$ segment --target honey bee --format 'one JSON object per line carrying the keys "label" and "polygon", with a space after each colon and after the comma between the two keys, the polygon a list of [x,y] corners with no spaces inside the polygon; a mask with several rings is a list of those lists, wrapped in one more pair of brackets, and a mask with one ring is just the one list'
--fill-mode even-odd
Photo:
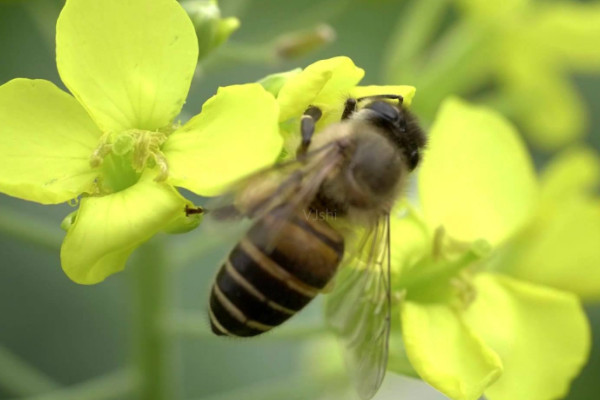
{"label": "honey bee", "polygon": [[[294,160],[280,164],[246,178],[232,193],[230,204],[213,210],[216,219],[236,216],[250,219],[252,225],[233,249],[219,270],[211,289],[209,313],[211,328],[216,335],[244,337],[259,335],[283,323],[329,287],[335,276],[335,288],[328,296],[326,315],[329,323],[345,344],[348,364],[361,399],[370,399],[382,383],[386,369],[390,322],[390,210],[402,192],[409,175],[420,163],[426,138],[415,117],[404,107],[401,95],[382,95],[347,99],[339,122],[330,125],[314,136],[315,124],[323,114],[318,107],[310,106],[302,117],[300,125],[301,141]],[[361,233],[353,236],[354,247],[347,246],[352,231]],[[341,222],[354,229],[343,229]]]}

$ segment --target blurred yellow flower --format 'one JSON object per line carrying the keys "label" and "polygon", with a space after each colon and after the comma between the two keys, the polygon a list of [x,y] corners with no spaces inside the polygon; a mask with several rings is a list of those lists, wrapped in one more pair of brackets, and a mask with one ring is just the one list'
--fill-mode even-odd
{"label": "blurred yellow flower", "polygon": [[432,49],[428,48],[439,21],[447,10],[447,3],[434,0],[425,0],[415,3],[414,13],[407,12],[400,18],[398,34],[392,35],[389,51],[390,57],[387,67],[388,79],[392,81],[408,80],[419,88],[422,102],[416,106],[427,116],[432,116],[442,100],[449,95],[476,96],[499,108],[520,125],[530,141],[542,150],[555,150],[572,142],[584,135],[587,128],[586,108],[568,74],[576,72],[600,72],[600,53],[597,44],[600,40],[600,4],[565,1],[510,0],[498,2],[483,0],[454,0],[460,12],[458,18],[433,41]]}
{"label": "blurred yellow flower", "polygon": [[[580,167],[564,162],[539,184],[527,152],[515,129],[496,113],[455,100],[448,100],[443,105],[431,131],[430,146],[418,177],[422,216],[412,211],[407,218],[395,219],[392,227],[394,280],[394,291],[400,305],[390,347],[390,369],[400,373],[418,376],[451,398],[458,400],[475,400],[484,394],[489,400],[551,400],[565,395],[573,378],[577,376],[590,354],[590,332],[586,317],[577,295],[560,289],[578,289],[580,279],[574,270],[581,266],[569,244],[554,243],[553,255],[559,256],[547,278],[543,270],[529,264],[527,257],[515,261],[522,252],[535,250],[538,238],[529,234],[553,201],[555,207],[582,197],[561,192],[572,183],[564,175]],[[600,265],[596,243],[583,241],[578,249],[586,252],[586,270],[595,262],[596,270]],[[600,279],[586,285],[582,294],[600,293]],[[576,281],[559,283],[554,276],[566,270],[562,277]],[[582,234],[600,230],[599,223],[593,229],[590,224]],[[559,289],[542,286],[550,281]],[[536,276],[528,276],[524,271],[537,271]],[[578,188],[589,185],[589,179],[584,180]],[[557,219],[564,223],[565,215],[555,215]],[[563,193],[562,200],[553,195],[558,192]],[[557,224],[548,218],[547,224]]]}
{"label": "blurred yellow flower", "polygon": [[300,140],[299,131],[300,118],[305,110],[312,105],[320,108],[323,114],[315,126],[317,132],[324,127],[341,119],[345,100],[350,97],[355,98],[378,94],[394,94],[403,96],[403,102],[406,106],[410,105],[415,93],[415,87],[406,85],[368,86],[358,86],[364,75],[364,70],[356,66],[350,58],[344,56],[340,56],[315,62],[305,68],[271,75],[264,78],[260,83],[277,98],[280,109],[279,117],[281,132],[285,140],[285,149],[287,154],[294,154]]}

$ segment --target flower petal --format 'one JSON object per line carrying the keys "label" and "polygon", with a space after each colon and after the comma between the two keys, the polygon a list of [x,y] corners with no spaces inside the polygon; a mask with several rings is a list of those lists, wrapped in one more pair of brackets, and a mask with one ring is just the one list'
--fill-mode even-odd
{"label": "flower petal", "polygon": [[217,94],[205,103],[201,113],[171,135],[162,149],[168,160],[169,166],[169,182],[176,186],[184,187],[202,196],[213,196],[221,193],[229,185],[250,173],[274,163],[281,150],[283,140],[278,131],[278,108],[276,100],[260,84],[251,84],[223,87],[218,90]]}
{"label": "flower petal", "polygon": [[487,387],[499,377],[502,371],[502,364],[498,356],[478,337],[466,326],[453,309],[446,305],[433,303],[423,304],[404,300],[401,311],[402,332],[408,357],[413,367],[422,379],[449,397],[454,400],[475,400],[479,398]]}
{"label": "flower petal", "polygon": [[15,197],[46,204],[60,203],[72,199],[89,189],[97,174],[90,166],[90,157],[101,133],[87,114],[74,98],[59,89],[50,82],[41,80],[15,79],[0,87],[0,171],[0,191]]}
{"label": "flower petal", "polygon": [[110,275],[123,270],[128,257],[139,245],[147,240],[183,213],[186,202],[171,186],[154,182],[150,173],[137,183],[126,190],[102,197],[89,197],[82,199],[75,221],[69,230],[61,248],[61,261],[64,272],[74,281],[81,284],[94,284],[102,281]]}
{"label": "flower petal", "polygon": [[503,271],[518,278],[577,293],[586,300],[600,300],[600,221],[600,199],[592,195],[600,183],[600,160],[594,150],[584,147],[576,147],[565,151],[553,160],[543,172],[541,204],[535,224],[515,242],[516,248],[508,253],[510,261],[503,264]]}
{"label": "flower petal", "polygon": [[[391,227],[390,237],[391,255],[391,261],[393,273],[400,275],[404,274],[417,264],[417,262],[433,253],[432,246],[432,238],[430,233],[421,217],[411,210],[402,210],[402,203],[394,209],[390,217]],[[396,283],[400,280],[395,279]]]}
{"label": "flower petal", "polygon": [[542,201],[560,207],[559,203],[567,201],[573,197],[587,196],[600,186],[600,157],[593,149],[585,147],[575,147],[562,152],[550,162],[543,172],[541,179],[541,191]]}
{"label": "flower petal", "polygon": [[470,241],[482,238],[493,244],[500,243],[529,219],[536,201],[537,187],[532,163],[525,147],[514,128],[498,114],[486,109],[469,105],[455,98],[444,103],[431,130],[429,147],[419,177],[419,189],[424,215],[432,230],[442,225],[451,237],[461,240]]}
{"label": "flower petal", "polygon": [[275,96],[277,96],[280,90],[288,79],[299,74],[302,70],[301,68],[297,68],[292,70],[268,75],[258,81],[266,90]]}
{"label": "flower petal", "polygon": [[521,279],[573,292],[587,300],[600,300],[600,199],[580,199],[558,206],[553,210],[548,210],[541,216],[531,237],[525,237],[514,259],[506,272]]}
{"label": "flower petal", "polygon": [[83,104],[99,126],[105,131],[120,131],[132,128],[154,130],[166,126],[178,115],[185,100],[196,65],[198,54],[198,46],[193,25],[184,11],[175,0],[155,0],[150,2],[145,0],[68,0],[57,21],[57,64],[62,80],[79,101]]}
{"label": "flower petal", "polygon": [[571,381],[579,372],[588,358],[590,349],[590,329],[583,309],[577,298],[572,294],[521,282],[505,277],[481,273],[474,282],[479,296],[465,314],[465,322],[489,345],[498,353],[504,365],[504,372],[497,382],[485,391],[485,396],[490,400],[548,400],[560,398],[566,395]]}
{"label": "flower petal", "polygon": [[364,70],[355,66],[351,59],[347,57],[335,57],[330,59],[318,61],[310,65],[297,75],[287,80],[279,92],[278,97],[280,108],[280,121],[285,121],[294,117],[298,117],[311,105],[319,106],[324,113],[323,119],[327,117],[326,113],[333,108],[342,109],[345,98],[353,87],[364,77]]}
{"label": "flower petal", "polygon": [[356,86],[350,90],[350,96],[356,98],[378,95],[384,94],[388,94],[399,95],[403,96],[403,105],[410,106],[414,97],[416,91],[415,87],[411,86],[403,85],[387,85],[383,86],[371,85],[369,86]]}
{"label": "flower petal", "polygon": [[[579,139],[585,134],[585,127],[588,122],[583,101],[573,86],[559,69],[554,68],[551,61],[544,58],[540,50],[525,42],[521,51],[512,55],[508,54],[503,59],[503,71],[505,83],[503,90],[511,109],[522,125],[530,140],[541,149],[548,150],[555,150]],[[506,46],[512,46],[511,42]]]}
{"label": "flower petal", "polygon": [[540,2],[536,8],[535,18],[529,28],[529,32],[536,47],[540,47],[559,63],[568,67],[573,67],[586,71],[595,72],[600,65],[600,52],[598,52],[598,41],[600,41],[600,5],[596,3],[583,4],[570,2],[561,2],[546,4]]}

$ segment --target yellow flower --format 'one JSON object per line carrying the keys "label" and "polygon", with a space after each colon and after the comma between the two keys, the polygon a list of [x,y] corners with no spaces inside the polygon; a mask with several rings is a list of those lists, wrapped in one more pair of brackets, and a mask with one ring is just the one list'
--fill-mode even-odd
{"label": "yellow flower", "polygon": [[233,181],[273,162],[281,151],[282,138],[278,135],[277,120],[278,106],[274,98],[258,84],[234,86],[220,89],[216,96],[206,102],[201,113],[181,127],[174,121],[183,106],[197,62],[198,44],[192,23],[176,1],[68,0],[60,15],[57,25],[57,66],[62,80],[73,96],[44,80],[14,79],[0,88],[0,191],[12,196],[45,204],[61,203],[81,196],[80,207],[67,221],[68,232],[61,248],[61,263],[66,274],[77,283],[93,284],[122,269],[133,250],[156,233],[175,224],[194,225],[185,219],[184,207],[188,203],[174,187],[183,187],[205,196],[217,194]]}
{"label": "yellow flower", "polygon": [[[430,144],[418,177],[419,197],[422,215],[413,212],[406,218],[395,220],[392,229],[395,281],[394,291],[400,305],[390,347],[390,370],[418,376],[451,398],[458,400],[476,400],[482,395],[491,400],[550,400],[566,395],[571,381],[579,372],[588,358],[590,349],[590,333],[586,316],[576,294],[524,280],[519,265],[528,265],[526,261],[515,262],[522,247],[516,251],[515,242],[522,242],[545,208],[544,183],[540,188],[529,156],[515,129],[496,113],[455,100],[448,100],[443,104],[430,133]],[[567,244],[553,251],[563,254],[562,261],[578,257]],[[566,271],[578,268],[579,263],[575,260],[556,267]],[[600,293],[600,281],[587,285],[586,290]],[[539,269],[538,276],[544,276],[544,269]],[[567,277],[577,273],[566,272]]]}

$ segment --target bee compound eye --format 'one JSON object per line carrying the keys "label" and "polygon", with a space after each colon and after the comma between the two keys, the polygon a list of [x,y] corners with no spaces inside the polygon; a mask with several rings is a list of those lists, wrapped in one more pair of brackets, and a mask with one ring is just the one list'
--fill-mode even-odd
{"label": "bee compound eye", "polygon": [[390,123],[396,123],[400,117],[398,109],[390,104],[386,102],[382,101],[374,101],[365,107],[372,110],[376,113],[378,119]]}

